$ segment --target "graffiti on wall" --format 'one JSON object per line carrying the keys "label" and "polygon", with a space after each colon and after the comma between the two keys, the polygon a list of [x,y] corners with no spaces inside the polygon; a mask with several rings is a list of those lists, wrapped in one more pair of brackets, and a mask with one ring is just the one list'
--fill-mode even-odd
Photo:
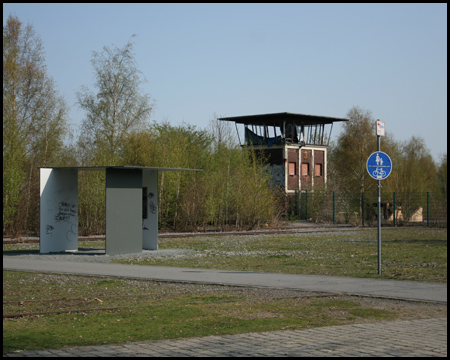
{"label": "graffiti on wall", "polygon": [[148,193],[149,205],[149,211],[153,214],[155,214],[157,210],[157,208],[153,200],[155,198],[155,194],[151,192]]}
{"label": "graffiti on wall", "polygon": [[71,204],[67,202],[59,202],[58,205],[58,212],[55,216],[55,218],[54,218],[56,222],[65,222],[70,223],[72,219],[72,217],[77,217],[77,208],[76,204]]}
{"label": "graffiti on wall", "polygon": [[72,223],[69,231],[66,232],[66,240],[70,242],[79,240],[78,239],[77,228],[77,224]]}
{"label": "graffiti on wall", "polygon": [[46,227],[46,234],[52,235],[51,236],[52,238],[53,232],[54,228],[55,230],[54,226],[47,224]]}
{"label": "graffiti on wall", "polygon": [[149,228],[144,224],[144,220],[148,218],[147,215],[148,213],[155,214],[157,213],[157,206],[155,202],[156,201],[156,197],[154,193],[152,192],[148,192],[147,194],[147,189],[145,186],[143,189],[144,193],[143,198],[143,214],[142,229],[145,230],[149,230]]}
{"label": "graffiti on wall", "polygon": [[[78,237],[77,230],[78,230],[77,223],[77,206],[78,205],[63,201],[58,203],[57,214],[53,217],[56,223],[68,223],[70,226],[69,230],[65,232],[65,237],[68,242],[77,241]],[[53,232],[58,228],[57,224],[54,226],[50,224],[47,224],[45,233],[51,237],[53,236]],[[68,227],[64,226],[66,229]]]}

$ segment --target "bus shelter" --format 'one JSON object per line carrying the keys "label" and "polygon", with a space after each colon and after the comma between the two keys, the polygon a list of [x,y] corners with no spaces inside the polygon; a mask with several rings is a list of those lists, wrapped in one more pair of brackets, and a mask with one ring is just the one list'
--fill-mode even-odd
{"label": "bus shelter", "polygon": [[158,171],[202,171],[198,169],[191,169],[133,166],[100,166],[98,167],[40,167],[40,253],[61,252],[73,252],[78,251],[78,171],[106,171],[106,240],[105,251],[107,255],[137,253],[143,250],[158,250]]}

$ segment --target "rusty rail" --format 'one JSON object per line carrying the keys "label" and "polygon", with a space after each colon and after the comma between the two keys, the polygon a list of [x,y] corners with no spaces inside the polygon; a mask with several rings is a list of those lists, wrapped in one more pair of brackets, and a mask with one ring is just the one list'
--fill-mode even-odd
{"label": "rusty rail", "polygon": [[121,309],[124,307],[111,307],[109,308],[99,308],[81,309],[61,310],[57,311],[43,312],[22,313],[14,314],[9,314],[3,315],[3,318],[15,318],[31,316],[43,315],[54,314],[73,313],[86,312],[93,311],[112,310]]}

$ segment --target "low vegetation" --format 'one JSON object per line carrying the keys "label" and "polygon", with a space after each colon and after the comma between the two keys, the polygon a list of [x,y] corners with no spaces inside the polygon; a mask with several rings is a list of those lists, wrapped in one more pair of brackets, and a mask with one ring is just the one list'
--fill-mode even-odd
{"label": "low vegetation", "polygon": [[369,322],[385,320],[446,317],[446,305],[430,304],[333,295],[329,297],[321,297],[313,293],[290,290],[262,289],[213,285],[187,284],[111,278],[62,275],[3,271],[3,314],[30,314],[11,318],[3,318],[3,353],[8,352],[69,346],[102,344],[149,340],[166,339],[289,329],[302,329],[314,327]]}
{"label": "low vegetation", "polygon": [[[158,257],[143,257],[117,260],[116,262],[140,265],[172,266],[286,273],[364,277],[380,277],[377,273],[378,260],[377,229],[338,231],[337,232],[275,235],[220,236],[160,239],[160,249],[170,249],[179,248],[195,250],[181,255]],[[382,278],[440,282],[447,282],[447,229],[423,228],[387,228],[382,230]]]}
{"label": "low vegetation", "polygon": [[[446,304],[433,304],[343,296],[337,294],[321,297],[316,293],[288,290],[173,283],[152,281],[3,271],[3,352],[70,346],[228,334],[286,329],[295,329],[386,320],[446,317]],[[363,277],[377,277],[377,232],[373,229],[353,229],[344,231],[269,235],[200,236],[160,239],[160,249],[182,249],[189,250],[166,256],[136,256],[114,261],[130,264],[147,266],[156,265],[288,273],[317,274]],[[447,229],[430,228],[388,228],[382,230],[382,278],[440,282],[447,282]],[[38,243],[3,244],[3,254],[38,254]],[[105,240],[79,242],[80,248],[104,248]]]}

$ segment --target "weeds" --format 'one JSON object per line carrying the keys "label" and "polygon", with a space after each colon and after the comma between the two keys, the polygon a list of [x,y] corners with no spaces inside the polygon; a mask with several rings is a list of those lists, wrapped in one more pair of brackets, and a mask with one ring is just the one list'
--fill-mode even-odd
{"label": "weeds", "polygon": [[[160,249],[179,248],[194,250],[181,255],[175,255],[121,259],[114,262],[142,265],[174,266],[200,268],[211,268],[227,270],[328,275],[360,277],[380,277],[377,273],[377,232],[374,228],[366,230],[320,233],[273,235],[221,236],[182,238],[170,238],[160,239]],[[440,282],[447,282],[447,229],[401,228],[389,228],[382,231],[382,278]]]}
{"label": "weeds", "polygon": [[[48,313],[40,315],[3,320],[3,353],[18,350],[163,339],[286,329],[295,329],[372,321],[446,316],[446,305],[436,305],[344,296],[330,297],[301,297],[308,293],[290,290],[258,289],[192,284],[181,284],[98,277],[90,277],[3,271],[3,314],[28,313]],[[289,273],[318,274],[364,277],[376,277],[377,252],[376,229],[308,234],[194,237],[160,239],[160,249],[189,249],[183,254],[122,259],[118,262],[146,265],[157,265]],[[446,229],[383,228],[382,240],[383,278],[447,282],[447,233]],[[4,253],[26,253],[38,251],[38,244],[3,245]],[[80,242],[79,247],[105,247],[104,241]],[[48,312],[68,310],[72,312],[56,314]]]}
{"label": "weeds", "polygon": [[116,343],[132,341],[167,339],[287,329],[296,329],[387,320],[446,316],[446,305],[437,305],[345,296],[315,297],[314,293],[291,290],[247,288],[214,285],[186,284],[151,281],[65,275],[43,274],[9,271],[3,271],[3,314],[39,312],[58,310],[71,310],[71,313],[35,315],[3,320],[3,352],[71,346]]}

